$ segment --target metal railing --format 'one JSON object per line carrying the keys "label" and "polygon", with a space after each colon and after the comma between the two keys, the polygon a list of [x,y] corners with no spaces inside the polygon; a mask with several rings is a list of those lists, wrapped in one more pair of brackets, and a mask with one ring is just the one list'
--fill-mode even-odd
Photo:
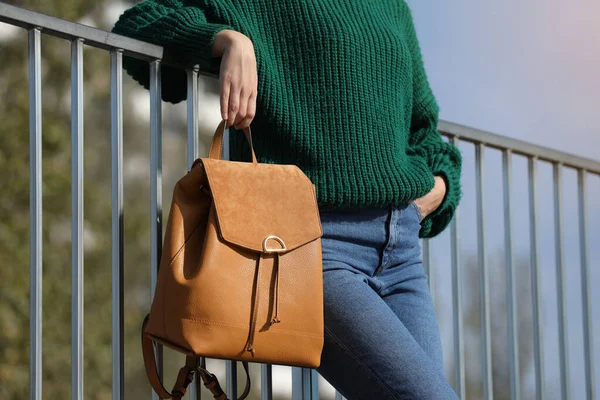
{"label": "metal railing", "polygon": [[[112,399],[124,399],[123,286],[123,92],[122,62],[124,54],[148,61],[150,73],[150,147],[151,251],[151,282],[152,294],[156,281],[162,243],[162,140],[161,67],[163,52],[161,47],[113,34],[101,30],[0,3],[0,21],[29,30],[30,160],[30,254],[30,399],[42,399],[42,300],[42,204],[41,43],[41,33],[69,40],[72,44],[72,230],[72,399],[83,398],[83,141],[83,44],[110,51],[111,96],[112,206]],[[512,232],[512,155],[525,156],[528,160],[531,267],[531,292],[533,308],[534,360],[536,399],[545,399],[544,384],[541,307],[539,239],[537,204],[537,164],[541,161],[552,163],[554,172],[554,207],[556,263],[558,302],[561,398],[569,399],[569,382],[564,284],[565,276],[562,199],[562,172],[565,167],[576,169],[578,177],[580,253],[584,343],[586,399],[595,399],[590,288],[591,284],[586,219],[587,214],[586,185],[588,175],[600,175],[599,162],[443,121],[439,129],[454,145],[464,142],[473,143],[475,149],[478,256],[483,371],[482,376],[483,398],[493,399],[489,279],[486,252],[484,184],[484,149],[489,148],[500,150],[503,155],[505,246],[510,372],[510,391],[512,399],[520,399],[515,277]],[[466,398],[465,371],[465,349],[463,333],[461,257],[459,235],[460,218],[458,210],[450,226],[453,304],[454,388],[462,399]],[[198,156],[198,68],[187,70],[188,81],[187,120],[187,161],[189,166]],[[293,368],[293,399],[313,399],[318,397],[316,372],[308,369]],[[262,399],[272,399],[273,379],[271,365],[261,365]],[[424,262],[433,294],[435,281],[432,271],[430,240],[425,240],[423,247]],[[227,361],[227,391],[236,394],[236,363]],[[199,385],[197,381],[191,387],[190,398],[200,399]]]}

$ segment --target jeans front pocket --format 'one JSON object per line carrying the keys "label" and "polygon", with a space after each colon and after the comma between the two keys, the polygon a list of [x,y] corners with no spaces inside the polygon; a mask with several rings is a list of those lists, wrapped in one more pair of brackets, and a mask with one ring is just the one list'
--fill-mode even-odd
{"label": "jeans front pocket", "polygon": [[419,223],[422,222],[423,218],[423,217],[419,208],[415,201],[411,201],[409,204],[409,205],[413,210],[414,211],[419,222]]}

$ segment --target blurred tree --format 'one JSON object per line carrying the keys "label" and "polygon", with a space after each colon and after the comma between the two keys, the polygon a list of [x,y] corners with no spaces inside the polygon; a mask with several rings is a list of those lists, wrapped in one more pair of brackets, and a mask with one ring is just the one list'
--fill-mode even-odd
{"label": "blurred tree", "polygon": [[[493,394],[496,400],[510,400],[509,346],[508,341],[505,265],[503,253],[498,253],[488,256],[488,270],[490,294],[490,304]],[[480,315],[479,266],[477,255],[467,254],[463,259],[463,274],[465,278],[463,296],[463,321],[465,352],[466,395],[468,399],[483,399],[483,390]],[[533,326],[530,290],[530,268],[528,260],[523,257],[517,257],[514,264],[516,280],[517,303],[515,309],[518,328],[518,343],[519,377],[522,399],[532,398],[533,390],[528,379],[533,358]],[[453,385],[454,369],[450,369],[448,379]]]}
{"label": "blurred tree", "polygon": [[[8,40],[0,36],[0,90],[3,100],[0,104],[1,135],[0,150],[0,169],[3,193],[0,198],[0,262],[5,266],[0,271],[0,399],[21,400],[27,397],[29,381],[29,170],[27,36],[24,30]],[[70,42],[42,35],[43,107],[43,398],[67,398],[70,392],[71,336],[71,241],[70,68]],[[88,399],[111,399],[111,280],[110,113],[109,57],[107,52],[86,48],[84,58],[85,104],[85,236],[85,392]],[[129,173],[136,164],[126,164],[125,219],[125,289],[127,392],[150,391],[143,372],[139,348],[139,324],[148,308],[149,296],[149,253],[148,176],[147,165],[148,135],[131,113],[125,113],[124,151],[128,158],[144,160],[141,172]],[[56,0],[44,2],[28,0],[11,2],[16,5],[73,21],[81,21],[107,29],[102,11],[107,1],[75,0]],[[125,102],[132,102],[132,97],[126,95]],[[124,79],[128,85],[134,84],[128,79]],[[169,139],[181,141],[180,137]]]}

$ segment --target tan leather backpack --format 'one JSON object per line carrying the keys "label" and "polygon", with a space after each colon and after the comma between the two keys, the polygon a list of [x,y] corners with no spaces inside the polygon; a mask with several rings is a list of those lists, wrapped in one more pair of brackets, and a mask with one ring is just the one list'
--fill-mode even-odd
{"label": "tan leather backpack", "polygon": [[[217,399],[227,399],[215,377],[204,368],[204,357],[318,368],[323,344],[323,303],[321,238],[322,233],[314,186],[305,174],[296,166],[257,163],[249,129],[243,130],[252,150],[252,163],[221,160],[225,121],[215,131],[208,158],[197,159],[192,168],[175,186],[166,232],[153,303],[142,327],[142,342],[145,366],[151,384],[160,397],[180,399],[197,372]],[[158,378],[153,348],[154,341],[187,355],[186,364],[180,371],[174,389],[169,394]],[[247,397],[250,380],[240,398]]]}

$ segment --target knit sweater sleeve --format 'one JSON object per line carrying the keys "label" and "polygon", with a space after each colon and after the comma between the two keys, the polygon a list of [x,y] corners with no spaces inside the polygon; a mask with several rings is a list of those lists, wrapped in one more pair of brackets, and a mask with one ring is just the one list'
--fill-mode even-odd
{"label": "knit sweater sleeve", "polygon": [[[198,65],[201,71],[217,74],[220,66],[220,58],[212,57],[212,44],[217,33],[225,29],[234,29],[227,25],[217,24],[208,22],[204,11],[197,6],[188,5],[186,0],[144,0],[123,13],[113,27],[112,32],[165,47],[164,59],[167,63],[171,62],[186,67]],[[187,93],[186,84],[187,80],[186,73],[183,69],[176,68],[163,64],[161,78],[162,84],[161,91],[163,100],[174,103],[185,100]],[[147,62],[129,57],[124,57],[123,66],[129,75],[147,89],[149,88],[149,68]]]}
{"label": "knit sweater sleeve", "polygon": [[445,229],[450,222],[458,205],[461,195],[460,179],[462,161],[460,151],[452,144],[444,141],[437,130],[438,122],[439,108],[428,82],[416,33],[411,13],[407,6],[405,24],[408,45],[410,49],[413,67],[413,105],[409,143],[409,153],[423,157],[433,175],[442,177],[446,184],[446,194],[440,206],[422,221],[419,236],[425,238],[434,237]]}

